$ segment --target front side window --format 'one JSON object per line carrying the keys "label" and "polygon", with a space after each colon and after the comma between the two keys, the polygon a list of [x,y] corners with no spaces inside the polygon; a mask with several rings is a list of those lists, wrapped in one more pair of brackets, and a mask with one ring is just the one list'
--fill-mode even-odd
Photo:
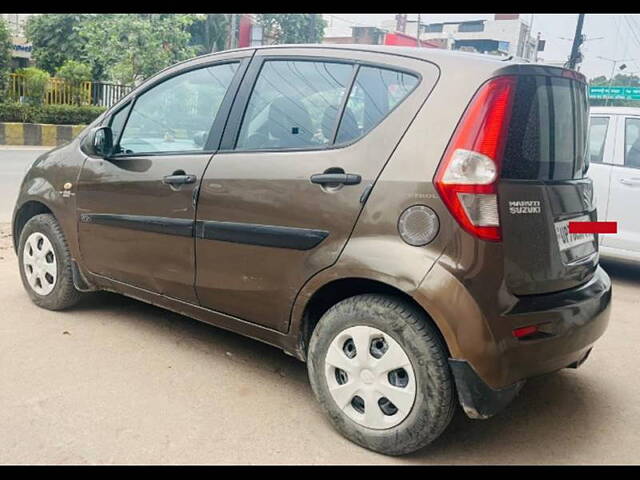
{"label": "front side window", "polygon": [[350,80],[354,66],[350,64],[311,61],[269,60],[264,63],[252,92],[244,117],[235,149],[249,150],[306,148],[321,147],[332,142],[340,106]]}
{"label": "front side window", "polygon": [[418,78],[410,74],[388,69],[364,66],[358,72],[355,83],[351,91],[338,131],[336,143],[345,143],[358,138],[368,132],[381,122],[384,117],[411,92],[418,82]]}
{"label": "front side window", "polygon": [[627,118],[625,121],[625,157],[624,162],[625,166],[640,168],[640,118]]}
{"label": "front side window", "polygon": [[590,121],[589,136],[589,159],[591,163],[602,163],[603,161],[605,142],[609,121],[609,117],[591,117]]}
{"label": "front side window", "polygon": [[120,135],[122,131],[125,122],[126,122],[129,104],[120,109],[119,111],[112,115],[110,120],[109,125],[112,131],[113,137],[113,141],[116,142]]}
{"label": "front side window", "polygon": [[118,151],[127,154],[156,153],[161,152],[195,152],[204,150],[209,133],[224,97],[238,67],[238,63],[227,63],[190,71],[169,79],[163,82],[144,93],[136,100],[122,134]]}

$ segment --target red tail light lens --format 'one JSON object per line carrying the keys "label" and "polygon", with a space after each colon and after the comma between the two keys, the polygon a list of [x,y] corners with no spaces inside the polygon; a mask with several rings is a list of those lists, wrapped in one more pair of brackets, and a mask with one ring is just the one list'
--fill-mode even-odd
{"label": "red tail light lens", "polygon": [[479,238],[491,241],[501,241],[501,235],[498,211],[497,186],[517,79],[515,76],[502,76],[489,80],[478,91],[467,108],[447,148],[434,178],[435,186],[453,216],[466,231]]}

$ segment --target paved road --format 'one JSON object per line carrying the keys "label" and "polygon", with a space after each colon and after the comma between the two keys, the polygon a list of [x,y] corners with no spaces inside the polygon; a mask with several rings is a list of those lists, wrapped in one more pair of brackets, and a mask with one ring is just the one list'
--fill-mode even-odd
{"label": "paved road", "polygon": [[34,307],[22,289],[7,223],[0,227],[0,463],[394,463],[399,464],[518,463],[640,463],[640,382],[637,376],[639,357],[640,268],[607,265],[615,284],[611,327],[579,370],[566,370],[529,381],[511,406],[495,418],[484,421],[469,420],[460,411],[438,442],[408,457],[392,458],[372,453],[348,442],[333,430],[314,402],[303,364],[272,347],[118,295],[97,293],[69,312],[51,312]]}
{"label": "paved road", "polygon": [[9,148],[0,146],[0,222],[10,222],[13,209],[22,179],[27,168],[37,157],[52,147],[17,147]]}
{"label": "paved road", "polygon": [[640,387],[638,372],[640,270],[613,265],[609,269],[615,282],[612,324],[585,364],[579,370],[568,370],[531,380],[511,406],[497,417],[484,421],[470,421],[459,411],[449,428],[437,443],[408,457],[390,458],[361,449],[335,433],[314,402],[303,364],[272,347],[118,295],[97,293],[69,312],[51,312],[34,307],[22,289],[6,223],[0,227],[0,306],[0,463],[457,463],[638,463],[640,459]]}

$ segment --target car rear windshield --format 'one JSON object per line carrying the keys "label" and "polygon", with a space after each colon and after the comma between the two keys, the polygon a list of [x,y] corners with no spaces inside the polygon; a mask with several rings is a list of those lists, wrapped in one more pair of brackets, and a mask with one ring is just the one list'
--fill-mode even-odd
{"label": "car rear windshield", "polygon": [[585,85],[570,78],[532,75],[519,77],[514,100],[512,114],[502,168],[502,178],[513,179],[551,181],[583,178],[588,124]]}

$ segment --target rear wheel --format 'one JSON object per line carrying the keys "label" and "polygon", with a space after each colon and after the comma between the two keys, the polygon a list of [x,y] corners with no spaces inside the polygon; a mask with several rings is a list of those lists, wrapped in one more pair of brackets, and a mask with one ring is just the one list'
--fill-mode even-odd
{"label": "rear wheel", "polygon": [[350,440],[366,448],[385,454],[400,455],[415,451],[435,440],[448,425],[455,410],[454,386],[447,362],[446,350],[438,334],[423,312],[404,300],[392,296],[367,294],[346,299],[333,306],[320,320],[311,338],[307,362],[310,381],[317,399],[327,412],[334,426]]}
{"label": "rear wheel", "polygon": [[25,225],[20,236],[18,251],[21,277],[25,288],[34,303],[41,307],[52,310],[60,310],[71,307],[80,299],[82,294],[74,287],[71,266],[71,259],[66,241],[59,225],[53,215],[47,214],[42,214],[32,217]]}

